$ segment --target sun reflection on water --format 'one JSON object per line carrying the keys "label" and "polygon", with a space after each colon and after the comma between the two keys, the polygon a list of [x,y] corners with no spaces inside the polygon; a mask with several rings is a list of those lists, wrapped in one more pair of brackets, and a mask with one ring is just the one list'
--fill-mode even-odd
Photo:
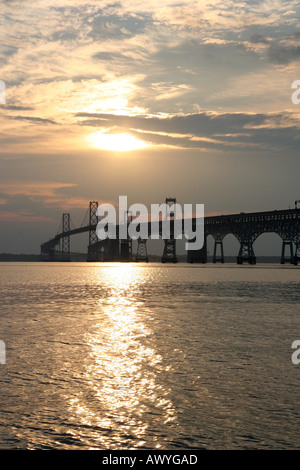
{"label": "sun reflection on water", "polygon": [[79,396],[69,399],[69,410],[82,424],[93,428],[95,441],[101,448],[138,448],[144,446],[146,434],[149,443],[149,433],[152,434],[153,445],[158,449],[161,445],[157,436],[162,425],[175,424],[177,419],[174,405],[169,398],[168,390],[160,383],[159,372],[168,370],[155,346],[151,329],[145,322],[146,311],[142,301],[138,299],[137,292],[147,280],[150,271],[140,266],[126,264],[112,265],[114,266],[95,267],[92,273],[92,281],[105,288],[106,295],[97,299],[99,316],[92,328],[85,336],[89,349],[89,355],[85,362],[85,376],[88,383],[88,396]]}

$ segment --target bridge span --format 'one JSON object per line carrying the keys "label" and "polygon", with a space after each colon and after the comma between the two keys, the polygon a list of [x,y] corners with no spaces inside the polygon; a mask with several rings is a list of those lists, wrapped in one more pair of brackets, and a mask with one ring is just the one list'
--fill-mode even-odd
{"label": "bridge span", "polygon": [[[288,262],[297,266],[300,259],[300,210],[295,202],[295,209],[267,211],[213,216],[204,218],[204,244],[202,249],[187,251],[187,262],[192,263],[207,263],[207,238],[210,234],[214,240],[213,263],[225,263],[223,242],[226,235],[231,234],[235,236],[240,246],[237,255],[237,265],[246,262],[250,264],[257,264],[253,246],[256,239],[263,233],[276,233],[282,238],[281,264]],[[78,228],[71,229],[70,222],[70,214],[66,213],[62,217],[62,230],[54,237],[41,245],[41,251],[40,260],[45,261],[70,261],[70,238],[78,234],[88,232],[89,236],[87,255],[87,261],[148,261],[147,250],[147,239],[137,239],[137,252],[135,257],[132,252],[132,240],[128,239],[124,240],[119,240],[117,225],[117,238],[99,241],[96,232],[98,221],[97,212],[98,202],[92,200],[89,205],[89,223]],[[174,225],[171,224],[170,239],[164,241],[164,250],[162,256],[162,262],[177,263],[176,242],[174,238]],[[196,218],[192,219],[193,231],[196,226]],[[160,221],[159,226],[160,235],[162,230]],[[150,223],[148,233],[150,232]],[[173,198],[171,201],[176,202]]]}

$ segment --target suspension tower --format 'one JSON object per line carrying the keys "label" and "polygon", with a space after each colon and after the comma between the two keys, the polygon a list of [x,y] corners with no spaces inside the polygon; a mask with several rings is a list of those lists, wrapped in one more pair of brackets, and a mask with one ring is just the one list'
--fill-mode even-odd
{"label": "suspension tower", "polygon": [[62,218],[62,230],[63,236],[61,240],[61,261],[67,262],[71,261],[70,256],[70,237],[67,233],[71,232],[70,231],[70,214],[68,213],[63,213]]}
{"label": "suspension tower", "polygon": [[96,227],[98,223],[97,209],[98,209],[98,201],[90,201],[89,206],[89,239],[88,252],[87,261],[97,261],[101,260],[101,249],[98,238],[96,232]]}

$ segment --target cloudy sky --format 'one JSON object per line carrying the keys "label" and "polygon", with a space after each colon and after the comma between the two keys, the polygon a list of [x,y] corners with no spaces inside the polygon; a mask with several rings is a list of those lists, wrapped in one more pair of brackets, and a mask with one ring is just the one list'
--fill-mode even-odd
{"label": "cloudy sky", "polygon": [[163,203],[166,197],[176,197],[179,203],[204,203],[206,214],[221,214],[244,211],[283,209],[294,206],[294,201],[300,198],[299,173],[300,106],[292,103],[292,82],[300,79],[300,1],[226,1],[125,0],[120,2],[101,0],[1,0],[0,25],[0,79],[6,83],[6,104],[0,105],[0,252],[38,253],[40,244],[57,233],[62,212],[70,212],[74,225],[81,225],[90,200],[118,204],[119,195],[127,195],[129,203]]}

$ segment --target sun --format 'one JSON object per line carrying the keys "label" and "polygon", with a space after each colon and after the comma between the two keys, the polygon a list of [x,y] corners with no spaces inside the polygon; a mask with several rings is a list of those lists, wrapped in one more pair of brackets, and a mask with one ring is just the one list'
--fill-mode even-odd
{"label": "sun", "polygon": [[113,134],[102,132],[97,132],[90,135],[89,139],[93,147],[100,149],[117,152],[125,152],[147,148],[149,145],[128,133],[117,133]]}

